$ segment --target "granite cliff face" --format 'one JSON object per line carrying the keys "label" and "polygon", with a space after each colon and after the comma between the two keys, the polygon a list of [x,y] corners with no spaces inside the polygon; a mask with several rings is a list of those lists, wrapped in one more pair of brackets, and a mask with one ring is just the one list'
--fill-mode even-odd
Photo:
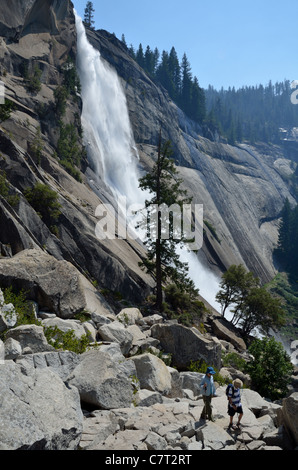
{"label": "granite cliff face", "polygon": [[[0,208],[0,239],[1,255],[14,255],[25,249],[40,248],[59,260],[65,259],[70,262],[86,276],[101,288],[121,293],[127,299],[139,300],[149,293],[152,282],[139,268],[140,255],[144,251],[140,245],[120,240],[106,240],[100,243],[95,234],[95,227],[98,220],[95,216],[96,207],[102,202],[99,196],[90,187],[82,171],[79,182],[64,169],[57,158],[57,146],[60,134],[59,119],[56,110],[55,90],[63,83],[63,72],[66,62],[71,58],[75,63],[76,55],[76,29],[72,3],[68,1],[41,0],[21,2],[14,0],[8,9],[6,5],[1,4],[1,42],[0,46],[1,78],[5,86],[5,96],[14,104],[14,109],[9,119],[1,123],[0,136],[0,168],[10,195],[18,195],[18,203],[12,207],[2,193]],[[57,233],[53,233],[23,195],[27,187],[33,188],[36,183],[43,183],[56,192],[61,206]],[[65,124],[71,124],[79,129],[78,118],[81,111],[81,102],[78,96],[74,94],[67,97],[63,119]],[[40,70],[40,90],[29,90],[23,72],[25,68],[31,77],[36,67]],[[84,152],[78,130],[76,137],[76,144],[81,154]],[[82,170],[86,170],[87,162],[82,158]],[[37,162],[36,149],[39,153]]]}
{"label": "granite cliff face", "polygon": [[123,45],[112,35],[104,31],[89,32],[88,37],[91,43],[100,50],[101,55],[114,67],[123,81],[135,137],[139,150],[141,160],[144,166],[149,166],[156,149],[158,130],[162,127],[163,137],[171,140],[175,159],[188,188],[194,197],[194,202],[204,204],[204,218],[215,228],[220,244],[207,227],[204,245],[198,256],[216,271],[220,272],[233,263],[243,263],[264,281],[272,278],[275,272],[272,256],[272,250],[277,240],[277,231],[280,212],[286,197],[294,203],[288,184],[288,178],[295,169],[294,162],[285,156],[284,149],[278,146],[260,145],[253,147],[244,144],[233,146],[227,145],[193,122],[173,103],[165,91],[150,79],[134,62],[128,55]]}

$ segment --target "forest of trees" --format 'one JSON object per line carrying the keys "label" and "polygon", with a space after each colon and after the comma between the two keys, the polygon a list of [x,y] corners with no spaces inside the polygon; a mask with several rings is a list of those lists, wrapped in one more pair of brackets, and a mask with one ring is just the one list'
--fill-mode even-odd
{"label": "forest of trees", "polygon": [[[173,100],[190,118],[202,125],[206,115],[205,96],[204,90],[200,87],[199,82],[197,77],[193,77],[190,63],[185,53],[180,63],[176,50],[173,46],[169,53],[164,50],[161,55],[157,48],[153,50],[148,46],[144,49],[141,43],[137,51],[131,45],[128,49],[131,56],[148,74],[151,78],[156,80],[166,89]],[[122,42],[126,45],[124,36],[122,36]]]}
{"label": "forest of trees", "polygon": [[145,49],[141,43],[136,51],[133,46],[127,47],[124,35],[122,35],[122,41],[133,59],[147,72],[150,77],[162,84],[176,104],[192,119],[202,125],[206,125],[213,131],[217,130],[231,144],[245,141],[253,144],[257,142],[278,143],[280,139],[280,128],[288,129],[297,126],[298,120],[298,106],[294,106],[290,99],[292,91],[290,81],[286,80],[273,84],[270,80],[267,85],[246,86],[238,89],[233,88],[217,90],[210,86],[204,90],[199,84],[199,79],[192,75],[190,63],[185,53],[180,61],[174,47],[168,52],[164,50],[161,54],[157,48],[153,49],[148,45]]}
{"label": "forest of trees", "polygon": [[231,88],[227,90],[221,89],[219,92],[210,86],[205,92],[207,113],[206,120],[210,126],[218,129],[220,133],[226,137],[231,144],[237,142],[248,141],[249,143],[264,142],[278,143],[280,139],[280,128],[288,129],[292,127],[296,127],[298,123],[298,106],[294,106],[290,99],[292,91],[289,80],[284,80],[273,85],[271,81],[265,86],[261,85],[255,86],[247,86],[239,89]]}
{"label": "forest of trees", "polygon": [[291,280],[297,285],[298,275],[298,253],[297,249],[298,245],[298,204],[293,209],[291,206],[288,199],[286,199],[282,212],[282,218],[279,230],[279,235],[278,246],[275,251],[275,255],[281,266],[281,269],[285,271],[289,274]]}

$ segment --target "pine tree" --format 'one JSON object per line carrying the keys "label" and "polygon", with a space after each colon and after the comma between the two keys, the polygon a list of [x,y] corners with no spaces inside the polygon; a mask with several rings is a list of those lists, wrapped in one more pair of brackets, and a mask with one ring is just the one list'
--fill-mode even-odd
{"label": "pine tree", "polygon": [[85,8],[84,21],[85,26],[89,27],[90,29],[94,29],[94,15],[95,9],[94,11],[93,3],[90,1],[88,1]]}
{"label": "pine tree", "polygon": [[182,74],[182,78],[181,101],[181,106],[185,113],[189,115],[191,114],[191,108],[192,94],[191,96],[192,88],[192,80],[191,67],[189,62],[185,53],[184,54],[182,60],[181,66]]}
{"label": "pine tree", "polygon": [[[163,289],[167,282],[171,281],[176,285],[181,292],[186,292],[193,298],[197,295],[197,291],[192,280],[188,278],[188,267],[187,263],[182,263],[176,250],[177,246],[183,244],[185,241],[182,236],[176,238],[175,228],[173,221],[173,217],[168,217],[165,222],[162,207],[172,208],[174,205],[182,210],[183,204],[191,204],[191,199],[186,196],[186,191],[181,188],[182,181],[179,177],[173,161],[170,157],[172,153],[170,142],[168,140],[162,147],[160,134],[159,139],[157,160],[151,171],[140,179],[139,185],[142,190],[148,190],[152,193],[152,197],[150,201],[146,200],[146,208],[150,210],[150,236],[145,242],[147,249],[147,257],[141,264],[154,278],[156,282],[156,307],[159,311],[163,311]],[[148,214],[140,225],[148,231]],[[164,237],[164,229],[167,224],[168,236]],[[154,233],[152,237],[152,229]]]}
{"label": "pine tree", "polygon": [[143,68],[144,68],[145,64],[145,60],[143,48],[142,44],[140,42],[138,50],[136,54],[136,60],[139,65]]}

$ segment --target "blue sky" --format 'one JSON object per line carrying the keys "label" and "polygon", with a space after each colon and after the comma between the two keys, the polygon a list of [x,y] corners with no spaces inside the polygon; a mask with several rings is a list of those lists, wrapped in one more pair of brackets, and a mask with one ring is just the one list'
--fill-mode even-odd
{"label": "blue sky", "polygon": [[[144,48],[148,45],[153,49],[157,47],[161,53],[164,50],[169,51],[174,46],[180,60],[185,52],[191,65],[192,75],[197,76],[201,86],[205,88],[210,84],[217,88],[233,86],[238,88],[244,85],[266,85],[269,81],[298,80],[298,0],[208,0],[142,0],[93,0],[94,10],[95,29],[104,29],[115,34],[120,39],[124,35],[128,45],[132,44],[136,50],[141,42]],[[76,11],[83,18],[87,0],[73,0]]]}

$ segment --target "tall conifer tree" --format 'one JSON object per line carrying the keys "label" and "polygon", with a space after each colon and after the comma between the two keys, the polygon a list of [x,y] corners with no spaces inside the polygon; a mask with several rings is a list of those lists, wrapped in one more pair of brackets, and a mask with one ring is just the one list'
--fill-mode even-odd
{"label": "tall conifer tree", "polygon": [[88,1],[85,8],[84,21],[85,26],[90,27],[88,28],[94,29],[94,15],[95,9],[94,11],[93,3],[90,1]]}

